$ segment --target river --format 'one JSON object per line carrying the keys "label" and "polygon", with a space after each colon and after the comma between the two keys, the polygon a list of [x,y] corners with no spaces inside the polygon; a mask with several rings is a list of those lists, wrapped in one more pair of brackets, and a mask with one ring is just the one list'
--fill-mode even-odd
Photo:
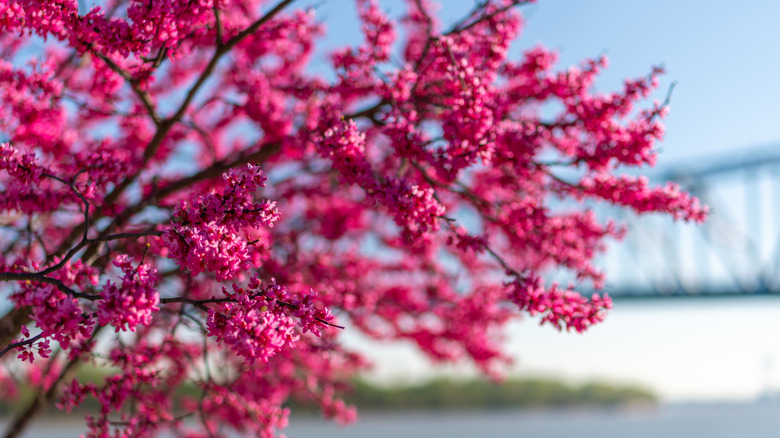
{"label": "river", "polygon": [[[309,417],[293,418],[290,427],[284,432],[288,437],[303,438],[470,438],[476,437],[587,438],[689,438],[693,437],[720,438],[780,438],[780,404],[762,404],[731,404],[665,405],[652,409],[614,410],[581,410],[507,411],[423,413],[364,414],[358,423],[343,428],[331,423]],[[29,438],[67,438],[79,436],[83,429],[82,422],[59,420],[55,422],[39,422],[25,436]]]}

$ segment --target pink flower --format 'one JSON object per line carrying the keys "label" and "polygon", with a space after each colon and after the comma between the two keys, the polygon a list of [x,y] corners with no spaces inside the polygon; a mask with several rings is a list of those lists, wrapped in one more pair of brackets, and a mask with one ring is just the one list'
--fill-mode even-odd
{"label": "pink flower", "polygon": [[114,265],[118,267],[123,273],[121,286],[110,281],[107,282],[101,293],[101,299],[98,303],[98,322],[102,325],[110,324],[115,327],[115,331],[134,331],[138,325],[149,326],[152,322],[152,314],[159,310],[159,296],[156,289],[157,278],[155,269],[144,263],[134,266],[127,255],[118,255],[114,261]]}
{"label": "pink flower", "polygon": [[245,230],[272,227],[279,215],[274,202],[264,201],[258,203],[252,202],[252,196],[257,189],[265,186],[266,177],[258,167],[248,165],[245,171],[232,170],[222,177],[228,187],[222,195],[211,193],[197,197],[191,202],[182,202],[173,215],[179,220],[161,236],[170,252],[169,256],[182,266],[188,268],[194,276],[204,271],[215,274],[218,281],[231,279],[239,273],[251,269],[250,256],[251,249]]}
{"label": "pink flower", "polygon": [[589,300],[578,293],[571,290],[560,290],[556,284],[546,291],[540,279],[534,277],[524,281],[518,280],[510,284],[509,298],[521,309],[533,315],[539,314],[543,315],[541,323],[548,323],[560,330],[563,326],[568,330],[574,329],[578,332],[583,332],[590,326],[604,320],[607,310],[612,308],[612,302],[608,295],[601,296],[594,294]]}

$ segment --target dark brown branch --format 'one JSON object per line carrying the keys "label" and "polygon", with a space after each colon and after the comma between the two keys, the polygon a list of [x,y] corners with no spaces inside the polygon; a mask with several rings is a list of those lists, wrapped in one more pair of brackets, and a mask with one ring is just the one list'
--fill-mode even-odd
{"label": "dark brown branch", "polygon": [[[140,88],[137,79],[133,77],[130,73],[119,66],[113,60],[91,48],[90,49],[91,53],[92,53],[99,58],[115,72],[121,76],[131,87],[131,88],[141,101],[154,123],[159,126],[160,120],[155,108],[148,93]],[[159,65],[160,60],[155,60],[155,65]],[[158,56],[159,57],[165,53],[161,50]]]}
{"label": "dark brown branch", "polygon": [[7,345],[3,350],[0,350],[0,359],[9,351],[13,349],[21,346],[28,345],[33,343],[42,337],[43,333],[41,333],[31,338]]}
{"label": "dark brown branch", "polygon": [[453,24],[449,32],[449,34],[453,32],[464,25],[475,17],[481,12],[484,17],[484,8],[488,5],[489,0],[483,0],[479,2],[475,2],[473,9],[465,15],[459,20]]}
{"label": "dark brown branch", "polygon": [[212,161],[216,161],[216,148],[212,138],[208,132],[203,128],[193,121],[191,121],[186,123],[187,126],[196,131],[203,141],[203,142],[208,148],[211,152],[212,157]]}
{"label": "dark brown branch", "polygon": [[168,49],[166,46],[165,48],[163,48],[159,51],[158,55],[153,64],[153,68],[156,69],[160,66],[167,55]]}
{"label": "dark brown branch", "polygon": [[64,282],[58,279],[46,276],[41,273],[9,272],[0,272],[0,281],[33,281],[42,283],[51,284],[58,288],[62,292],[75,298],[80,298],[93,301],[99,298],[97,296],[75,291],[64,284]]}
{"label": "dark brown branch", "polygon": [[213,9],[215,20],[216,44],[217,48],[222,45],[223,37],[223,25],[221,19],[221,14],[218,8],[215,3]]}
{"label": "dark brown branch", "polygon": [[[143,199],[136,204],[127,208],[105,229],[104,233],[121,226],[134,215],[145,208],[150,202],[161,199],[169,195],[199,182],[219,177],[224,172],[232,168],[249,163],[262,163],[281,149],[279,144],[270,144],[265,146],[261,149],[251,154],[241,156],[230,162],[219,162],[212,165],[191,176],[180,179],[166,185],[157,191],[153,196]],[[84,258],[88,259],[94,255],[97,250],[97,246],[93,245],[85,251]],[[94,240],[99,240],[106,237],[102,235]]]}
{"label": "dark brown branch", "polygon": [[344,119],[354,119],[362,117],[367,117],[371,118],[384,106],[390,102],[386,99],[382,99],[382,100],[375,104],[370,107],[358,111],[354,113],[344,115]]}
{"label": "dark brown branch", "polygon": [[247,28],[232,38],[223,45],[225,51],[229,51],[231,49],[237,44],[250,35],[254,33],[264,24],[271,20],[295,0],[283,0],[273,8]]}
{"label": "dark brown branch", "polygon": [[277,142],[263,146],[260,150],[253,153],[242,156],[230,162],[218,162],[195,174],[178,180],[166,185],[159,190],[158,199],[163,198],[177,191],[199,182],[219,177],[224,172],[230,169],[249,163],[262,163],[280,150],[280,146]]}
{"label": "dark brown branch", "polygon": [[[162,232],[153,229],[141,232],[133,233],[127,232],[101,236],[91,239],[86,237],[87,230],[85,228],[84,233],[84,238],[76,246],[72,247],[58,263],[37,273],[24,273],[27,275],[40,275],[44,276],[62,268],[75,254],[87,245],[97,242],[103,242],[127,238],[136,238],[148,236],[161,236]],[[0,273],[0,281],[3,281],[2,273]]]}

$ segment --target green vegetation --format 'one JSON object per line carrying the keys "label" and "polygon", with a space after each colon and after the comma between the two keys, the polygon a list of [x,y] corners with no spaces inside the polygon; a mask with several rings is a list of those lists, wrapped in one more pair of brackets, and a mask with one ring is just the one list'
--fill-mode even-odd
{"label": "green vegetation", "polygon": [[[483,379],[461,380],[439,378],[417,386],[387,388],[371,384],[361,379],[354,380],[354,389],[345,399],[363,411],[394,410],[474,410],[504,408],[556,408],[593,406],[598,407],[615,407],[625,405],[653,405],[657,402],[655,396],[647,390],[631,386],[622,386],[593,381],[582,385],[569,385],[554,379],[510,379],[498,385]],[[100,384],[108,370],[84,366],[77,374],[79,381]],[[15,403],[0,399],[0,415],[7,415],[20,406],[19,400]],[[96,411],[100,407],[94,398],[88,397],[77,412]],[[197,398],[200,391],[190,383],[176,391],[181,395]],[[32,387],[21,387],[21,405],[26,405],[33,396]],[[287,404],[301,412],[314,412],[317,408],[293,403]]]}
{"label": "green vegetation", "polygon": [[364,410],[474,409],[509,408],[538,408],[557,407],[604,406],[611,407],[629,404],[642,404],[651,405],[656,403],[656,397],[650,392],[641,388],[593,382],[577,386],[568,385],[557,380],[549,379],[510,379],[498,385],[485,380],[466,380],[436,379],[422,385],[398,388],[384,388],[373,385],[361,380],[356,380],[355,391],[346,399]]}

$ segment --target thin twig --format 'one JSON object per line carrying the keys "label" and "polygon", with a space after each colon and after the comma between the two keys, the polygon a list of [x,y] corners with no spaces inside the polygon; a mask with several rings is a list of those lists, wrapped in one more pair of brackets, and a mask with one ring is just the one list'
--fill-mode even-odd
{"label": "thin twig", "polygon": [[21,346],[28,345],[32,344],[43,336],[42,332],[34,337],[14,343],[10,344],[0,351],[0,359],[9,351],[13,349]]}
{"label": "thin twig", "polygon": [[[91,53],[92,53],[99,58],[115,72],[121,76],[130,85],[132,90],[139,98],[153,122],[159,127],[160,119],[156,112],[156,110],[148,93],[140,88],[138,80],[108,57],[91,48],[90,49]],[[155,65],[159,65],[162,59],[155,60]],[[165,53],[161,50],[158,58]]]}
{"label": "thin twig", "polygon": [[510,3],[502,7],[501,7],[489,14],[485,14],[480,17],[476,20],[470,23],[465,25],[462,23],[458,23],[446,34],[456,34],[467,30],[485,21],[489,20],[498,15],[502,14],[511,9],[519,5],[527,2],[527,0],[515,0]]}

